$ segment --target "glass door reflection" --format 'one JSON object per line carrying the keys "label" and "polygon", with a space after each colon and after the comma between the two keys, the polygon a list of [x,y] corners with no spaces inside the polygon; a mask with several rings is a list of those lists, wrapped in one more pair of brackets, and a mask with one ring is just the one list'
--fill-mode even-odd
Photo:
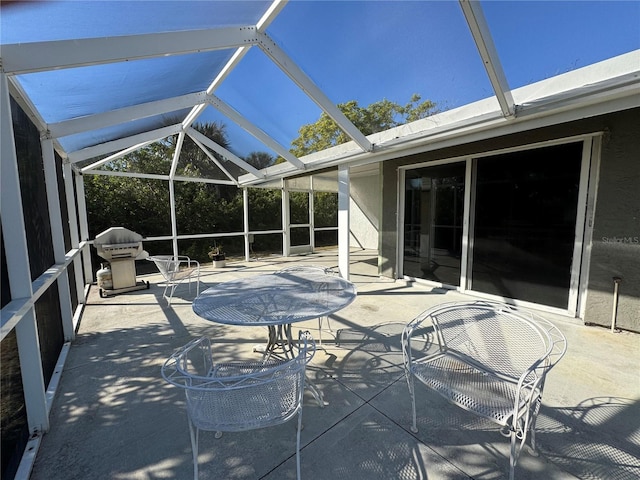
{"label": "glass door reflection", "polygon": [[458,162],[452,164],[408,170],[405,176],[405,207],[403,273],[408,276],[455,286],[460,286],[463,226],[465,162]]}

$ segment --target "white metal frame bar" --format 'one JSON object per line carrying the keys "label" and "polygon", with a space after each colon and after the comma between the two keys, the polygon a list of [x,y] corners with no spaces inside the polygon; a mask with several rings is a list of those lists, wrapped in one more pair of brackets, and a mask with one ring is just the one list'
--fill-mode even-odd
{"label": "white metal frame bar", "polygon": [[[73,172],[71,165],[67,162],[63,162],[63,173],[65,185],[65,191],[70,232],[71,244],[72,249],[79,249],[80,240],[79,236],[76,204],[75,200]],[[84,292],[84,281],[82,273],[82,267],[81,258],[76,255],[73,259],[77,298],[79,304],[84,304],[86,300]],[[74,330],[77,325],[76,320],[76,316],[74,316]]]}
{"label": "white metal frame bar", "polygon": [[309,224],[310,242],[311,252],[315,252],[315,206],[314,183],[314,178],[312,174],[309,178],[310,184],[310,188],[308,193],[309,197],[309,218],[310,226]]}
{"label": "white metal frame bar", "polygon": [[176,212],[175,191],[174,178],[182,147],[185,135],[185,132],[180,132],[178,136],[170,170],[169,179],[170,216],[171,218],[172,240],[173,250],[173,255],[177,258],[179,254],[177,234],[177,217]]}
{"label": "white metal frame bar", "polygon": [[286,257],[290,256],[291,247],[290,216],[290,196],[288,188],[285,181],[283,179],[281,188],[282,193],[281,197],[282,205],[282,224],[283,246],[283,256]]}
{"label": "white metal frame bar", "polygon": [[[233,70],[239,63],[249,50],[250,46],[242,46],[237,49],[229,60],[206,90],[206,95],[211,95]],[[260,32],[265,30],[277,16],[287,3],[288,0],[274,0],[256,25],[256,30]],[[190,127],[205,109],[207,105],[198,105],[193,108],[182,123],[183,129]]]}
{"label": "white metal frame bar", "polygon": [[66,121],[49,124],[47,126],[49,133],[52,137],[57,138],[120,124],[165,113],[168,113],[206,103],[206,92],[198,92],[172,98],[125,107],[103,113],[74,118]]}
{"label": "white metal frame bar", "polygon": [[[66,258],[66,252],[64,242],[64,236],[61,207],[60,205],[57,176],[57,167],[54,152],[53,143],[51,139],[43,138],[41,142],[46,189],[47,201],[49,209],[49,221],[51,230],[54,258],[55,264],[61,264],[65,262]],[[65,268],[65,273],[59,276],[57,281],[62,325],[65,341],[70,341],[74,339],[73,313],[68,275]]]}
{"label": "white metal frame bar", "polygon": [[515,116],[515,104],[505,75],[487,23],[485,18],[479,1],[475,0],[459,0],[460,5],[484,65],[504,117],[509,118]]}
{"label": "white metal frame bar", "polygon": [[13,44],[2,45],[3,68],[6,74],[17,75],[57,69],[71,68],[168,56],[228,49],[254,44],[258,41],[256,27],[251,25],[237,27],[132,35]]}
{"label": "white metal frame bar", "polygon": [[158,140],[151,140],[135,145],[134,145],[119,152],[102,159],[80,169],[81,173],[88,171],[94,170],[103,165],[123,157],[153,143]]}
{"label": "white metal frame bar", "polygon": [[348,166],[342,165],[338,169],[338,265],[340,274],[344,279],[349,279],[350,271],[350,229],[349,225],[350,219],[350,174]]}
{"label": "white metal frame bar", "polygon": [[122,138],[72,152],[68,153],[68,158],[71,163],[76,163],[80,161],[86,160],[135,146],[147,142],[157,141],[178,133],[182,132],[181,124],[177,124],[123,138]]}
{"label": "white metal frame bar", "polygon": [[242,188],[243,198],[243,231],[244,241],[245,261],[250,262],[250,252],[249,229],[249,207],[248,188]]}
{"label": "white metal frame bar", "polygon": [[190,136],[191,139],[202,151],[227,177],[233,184],[237,186],[239,184],[236,180],[228,171],[208,149],[199,141],[195,138]]}
{"label": "white metal frame bar", "polygon": [[263,32],[258,32],[257,35],[260,40],[258,44],[260,48],[288,77],[318,105],[363,151],[368,152],[373,150],[373,145],[362,133],[322,91],[270,37]]}
{"label": "white metal frame bar", "polygon": [[305,164],[292,154],[288,150],[273,139],[261,129],[250,122],[242,115],[215,95],[209,95],[207,99],[208,103],[260,141],[264,144],[269,147],[298,169],[305,170]]}
{"label": "white metal frame bar", "polygon": [[85,192],[84,187],[84,177],[81,175],[76,175],[76,188],[79,225],[80,237],[80,243],[82,247],[82,257],[83,263],[85,284],[91,284],[93,280],[92,275],[92,265],[89,238],[87,213]]}
{"label": "white metal frame bar", "polygon": [[[0,130],[0,149],[2,161],[0,163],[0,213],[10,290],[13,301],[23,298],[31,299],[33,295],[32,284],[30,276],[29,257],[26,237],[18,168],[10,103],[10,97],[7,76],[0,72],[0,122],[3,126]],[[34,307],[32,303],[15,327],[29,431],[32,435],[48,431],[49,425],[38,333]]]}
{"label": "white metal frame bar", "polygon": [[193,140],[201,143],[215,151],[227,159],[248,172],[258,178],[264,178],[265,174],[243,160],[241,159],[231,152],[191,127],[190,127],[185,131]]}

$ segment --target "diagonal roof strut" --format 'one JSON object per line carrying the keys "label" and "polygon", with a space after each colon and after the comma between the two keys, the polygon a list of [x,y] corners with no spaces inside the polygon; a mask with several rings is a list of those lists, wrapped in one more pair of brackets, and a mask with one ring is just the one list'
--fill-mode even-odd
{"label": "diagonal roof strut", "polygon": [[478,50],[481,57],[502,112],[505,118],[515,117],[515,103],[505,75],[487,23],[485,18],[479,1],[475,0],[459,0],[459,2]]}

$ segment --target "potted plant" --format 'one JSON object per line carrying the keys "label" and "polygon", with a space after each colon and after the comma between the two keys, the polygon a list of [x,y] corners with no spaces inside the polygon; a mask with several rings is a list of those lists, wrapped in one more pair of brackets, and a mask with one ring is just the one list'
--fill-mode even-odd
{"label": "potted plant", "polygon": [[225,254],[223,250],[223,246],[215,244],[214,246],[210,247],[210,251],[208,252],[208,256],[210,257],[213,263],[213,268],[221,268],[225,267],[226,263],[226,258]]}

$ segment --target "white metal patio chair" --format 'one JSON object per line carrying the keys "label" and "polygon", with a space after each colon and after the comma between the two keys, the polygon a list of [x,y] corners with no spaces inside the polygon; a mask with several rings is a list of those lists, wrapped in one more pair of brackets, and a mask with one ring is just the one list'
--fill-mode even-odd
{"label": "white metal patio chair", "polygon": [[[550,322],[532,313],[516,310],[506,305],[483,302],[459,302],[439,305],[424,312],[405,327],[402,337],[405,371],[412,403],[412,431],[417,433],[416,404],[414,378],[460,407],[486,418],[501,426],[501,433],[511,439],[509,480],[514,480],[514,470],[520,452],[530,432],[531,446],[535,451],[535,421],[540,408],[547,373],[564,355],[567,343],[563,334]],[[427,335],[426,330],[431,323],[434,332]]]}
{"label": "white metal patio chair", "polygon": [[156,255],[147,257],[147,260],[153,261],[165,280],[165,288],[163,292],[163,298],[167,299],[169,305],[171,305],[171,301],[174,293],[179,284],[186,280],[189,282],[189,291],[191,291],[191,281],[194,277],[196,281],[197,296],[199,293],[199,287],[200,265],[198,261],[191,259],[187,256]]}
{"label": "white metal patio chair", "polygon": [[300,479],[300,437],[302,422],[302,407],[306,366],[315,354],[315,344],[309,332],[299,332],[298,355],[290,360],[270,359],[264,362],[237,362],[215,363],[210,340],[204,336],[192,341],[178,350],[167,360],[162,368],[162,376],[168,382],[184,389],[186,396],[186,402],[193,456],[194,480],[198,479],[198,438],[200,430],[215,431],[218,439],[222,432],[233,432],[257,429],[283,423],[298,415],[296,446],[296,458],[297,478]]}
{"label": "white metal patio chair", "polygon": [[[337,275],[337,272],[333,268],[314,265],[295,265],[286,267],[276,271],[275,274],[293,274],[296,272],[317,272],[330,275]],[[322,346],[322,340],[323,322],[326,317],[328,330],[333,333],[329,316],[323,316],[318,318],[319,341],[319,345]]]}

